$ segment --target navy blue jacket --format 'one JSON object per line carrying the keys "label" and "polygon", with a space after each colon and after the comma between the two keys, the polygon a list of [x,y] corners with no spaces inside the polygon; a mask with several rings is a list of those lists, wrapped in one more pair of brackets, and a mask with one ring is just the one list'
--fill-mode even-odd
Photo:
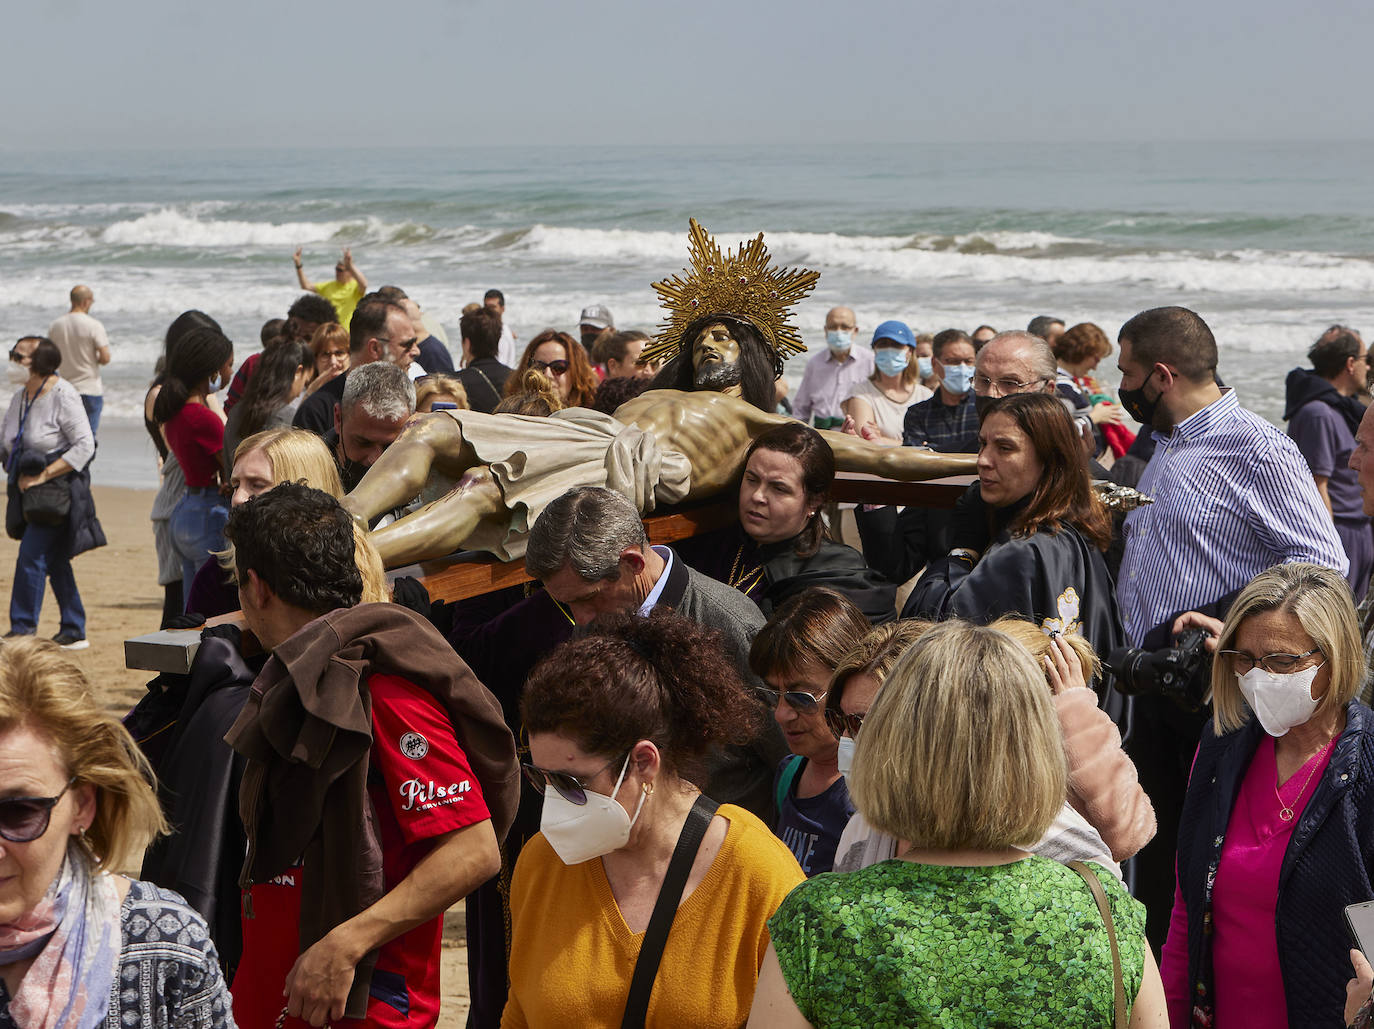
{"label": "navy blue jacket", "polygon": [[[1333,748],[1326,771],[1295,826],[1280,870],[1275,925],[1290,1027],[1342,1026],[1345,985],[1352,974],[1348,954],[1351,945],[1343,914],[1345,905],[1374,899],[1374,762],[1374,712],[1356,700],[1347,705],[1347,724]],[[1188,787],[1179,827],[1178,880],[1188,915],[1189,990],[1194,1009],[1215,1010],[1210,951],[1210,919],[1204,887],[1217,866],[1238,791],[1264,731],[1254,719],[1241,729],[1216,737],[1211,721],[1204,730]]]}

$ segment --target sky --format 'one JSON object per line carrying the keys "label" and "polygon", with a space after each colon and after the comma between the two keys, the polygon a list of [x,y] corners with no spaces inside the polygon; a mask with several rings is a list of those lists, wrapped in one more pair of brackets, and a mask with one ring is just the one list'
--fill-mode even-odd
{"label": "sky", "polygon": [[387,145],[808,143],[873,147],[888,142],[1374,139],[1366,68],[1374,5],[1351,0],[1153,0],[1129,3],[1077,0],[911,2],[907,0],[708,0],[670,4],[640,0],[405,0],[303,4],[246,0],[215,4],[167,0],[43,0],[6,11],[8,96],[0,107],[0,149]]}

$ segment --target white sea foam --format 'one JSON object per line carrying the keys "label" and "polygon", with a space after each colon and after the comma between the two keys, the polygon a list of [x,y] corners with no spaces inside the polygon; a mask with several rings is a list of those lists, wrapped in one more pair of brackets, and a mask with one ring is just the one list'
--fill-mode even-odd
{"label": "white sea foam", "polygon": [[330,240],[343,226],[343,222],[291,222],[279,224],[231,220],[202,219],[173,208],[163,208],[133,219],[116,222],[100,232],[99,236],[105,243],[121,245],[212,248],[238,246],[287,247]]}

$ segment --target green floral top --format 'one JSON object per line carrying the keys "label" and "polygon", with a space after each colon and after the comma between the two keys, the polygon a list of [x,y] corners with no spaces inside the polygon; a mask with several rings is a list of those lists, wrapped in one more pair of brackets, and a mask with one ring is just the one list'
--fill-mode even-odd
{"label": "green floral top", "polygon": [[[1114,990],[1108,937],[1089,887],[1072,869],[1034,855],[1006,866],[948,867],[889,860],[852,873],[819,875],[793,889],[768,924],[787,987],[802,1014],[818,1029],[834,1027],[994,1026],[1111,1027]],[[1145,911],[1112,874],[1094,864],[1111,906],[1121,953],[1128,1008],[1140,988],[1143,972]]]}

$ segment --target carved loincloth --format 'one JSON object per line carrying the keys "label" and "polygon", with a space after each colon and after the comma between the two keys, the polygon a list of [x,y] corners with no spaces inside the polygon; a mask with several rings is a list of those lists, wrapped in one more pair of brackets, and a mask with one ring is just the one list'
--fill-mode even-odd
{"label": "carved loincloth", "polygon": [[493,415],[464,410],[447,410],[461,424],[464,437],[481,462],[489,466],[511,516],[505,530],[482,526],[466,541],[467,548],[488,551],[505,560],[523,559],[529,528],[549,502],[576,486],[605,486],[627,497],[643,515],[660,505],[683,501],[690,487],[691,465],[685,455],[660,448],[653,433],[619,422],[607,414],[582,408],[568,408],[547,418],[516,415]]}

